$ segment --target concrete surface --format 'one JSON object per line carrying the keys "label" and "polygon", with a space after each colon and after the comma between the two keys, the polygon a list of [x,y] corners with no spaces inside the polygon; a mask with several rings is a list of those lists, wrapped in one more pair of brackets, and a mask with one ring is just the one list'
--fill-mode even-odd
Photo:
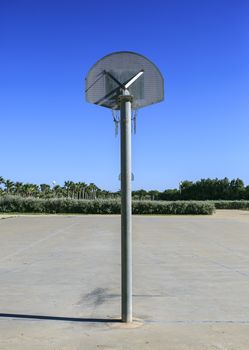
{"label": "concrete surface", "polygon": [[[233,350],[249,348],[249,212],[235,211],[218,211],[214,216],[159,216],[133,216],[134,238],[134,324],[128,326],[114,320],[120,320],[120,216],[13,216],[0,221],[0,350],[88,349],[115,349],[119,350],[138,349],[172,350],[191,349],[220,349]],[[41,319],[32,318],[32,315],[41,316]],[[20,314],[27,318],[18,318]]]}

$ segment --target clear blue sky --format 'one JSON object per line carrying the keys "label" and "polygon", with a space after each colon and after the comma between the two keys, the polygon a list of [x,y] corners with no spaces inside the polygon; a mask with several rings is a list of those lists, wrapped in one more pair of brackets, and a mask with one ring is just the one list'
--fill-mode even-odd
{"label": "clear blue sky", "polygon": [[136,0],[123,2],[113,1],[62,1],[50,1],[2,0],[0,6],[0,158],[0,176],[18,181],[51,184],[54,179],[60,185],[66,180],[93,182],[102,188],[116,191],[119,187],[119,138],[115,138],[111,112],[107,109],[86,103],[84,99],[84,78],[91,65],[109,52],[126,50],[140,53],[148,57],[159,67],[165,78],[165,102],[139,110],[137,134],[133,139],[133,171],[135,175],[134,189],[162,189],[177,187],[179,182],[184,179],[195,180],[202,178],[241,177],[247,185],[249,181],[249,28],[248,24],[249,4],[248,0],[198,0],[144,1]]}

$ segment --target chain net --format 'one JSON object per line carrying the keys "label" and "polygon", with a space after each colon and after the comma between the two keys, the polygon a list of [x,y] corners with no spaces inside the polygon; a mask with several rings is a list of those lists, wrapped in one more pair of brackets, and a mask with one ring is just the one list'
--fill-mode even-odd
{"label": "chain net", "polygon": [[[112,109],[112,114],[113,120],[115,127],[115,135],[117,138],[118,134],[119,127],[120,121],[120,111],[118,110]],[[138,110],[136,109],[132,109],[131,113],[132,131],[134,134],[134,135],[136,134],[137,120],[137,114]]]}

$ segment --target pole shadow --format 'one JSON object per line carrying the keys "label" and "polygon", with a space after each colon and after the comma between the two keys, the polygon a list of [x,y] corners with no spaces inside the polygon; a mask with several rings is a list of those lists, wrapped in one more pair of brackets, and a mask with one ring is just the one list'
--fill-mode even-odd
{"label": "pole shadow", "polygon": [[122,323],[122,319],[108,318],[86,318],[66,317],[57,316],[39,315],[21,314],[9,313],[0,313],[0,318],[7,318],[28,319],[46,320],[63,321],[69,322],[96,323]]}

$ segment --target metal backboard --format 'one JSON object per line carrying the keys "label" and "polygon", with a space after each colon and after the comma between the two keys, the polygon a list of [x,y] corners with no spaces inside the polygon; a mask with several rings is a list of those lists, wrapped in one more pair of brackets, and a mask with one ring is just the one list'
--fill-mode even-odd
{"label": "metal backboard", "polygon": [[121,94],[121,90],[127,89],[132,98],[132,108],[137,109],[152,104],[160,102],[164,99],[164,83],[162,75],[157,67],[152,62],[142,55],[133,52],[123,51],[121,52],[115,52],[105,56],[94,64],[87,75],[85,85],[86,100],[91,103],[105,107],[115,109],[119,109],[119,105],[117,102],[117,97]]}

